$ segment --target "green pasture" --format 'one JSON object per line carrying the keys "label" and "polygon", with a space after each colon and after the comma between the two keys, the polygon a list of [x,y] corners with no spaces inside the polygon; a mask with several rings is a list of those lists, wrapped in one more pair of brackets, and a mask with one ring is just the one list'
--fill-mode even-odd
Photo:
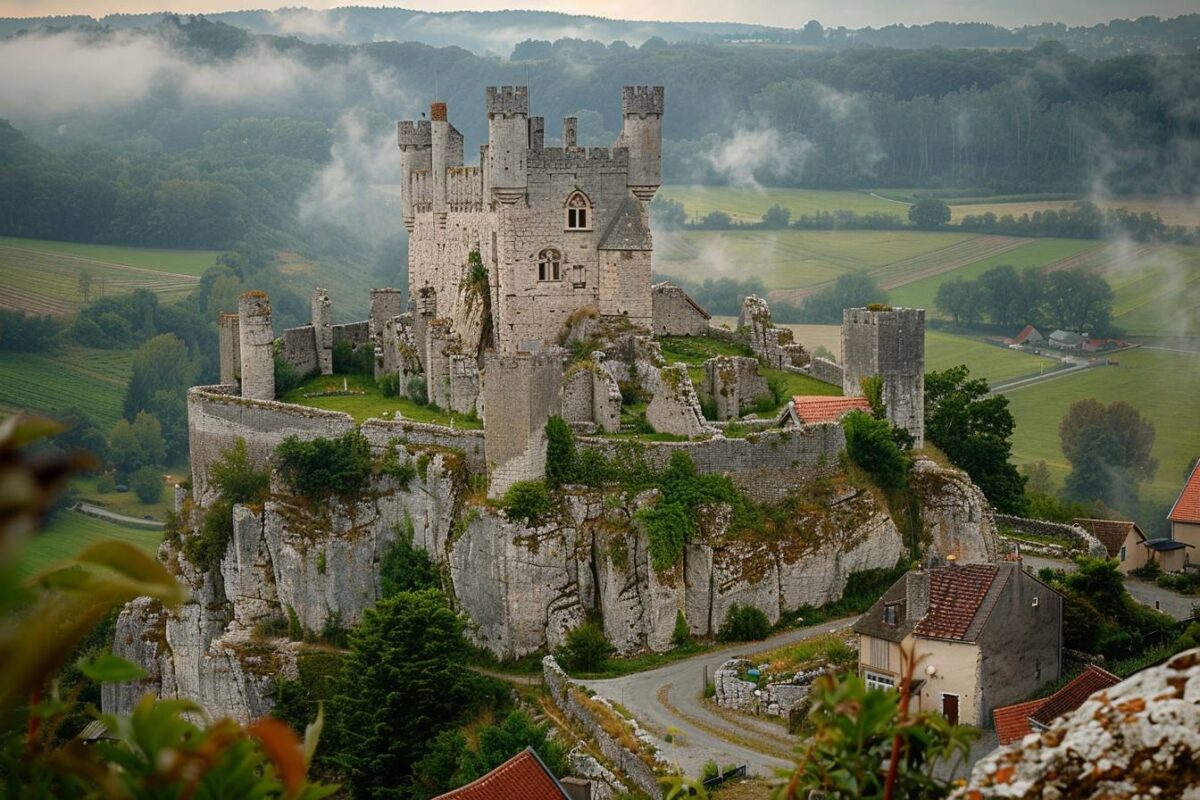
{"label": "green pasture", "polygon": [[1044,370],[1048,371],[1058,366],[1057,361],[989,343],[981,338],[927,330],[925,339],[926,355],[926,371],[938,371],[965,363],[969,367],[972,377],[983,377],[992,385],[1008,382],[1019,378],[1037,375]]}
{"label": "green pasture", "polygon": [[198,285],[198,276],[215,264],[216,251],[176,251],[79,244],[0,237],[0,307],[21,309],[34,314],[70,315],[84,303],[84,292],[79,280],[82,273],[91,275],[90,299],[128,292],[140,288],[152,291],[166,299],[179,299]]}
{"label": "green pasture", "polygon": [[102,429],[108,429],[121,417],[126,385],[130,377],[133,350],[106,350],[69,346],[57,352],[35,353],[0,352],[0,405],[14,409],[47,412],[64,410],[74,407],[84,410]]}
{"label": "green pasture", "polygon": [[30,539],[18,557],[19,571],[24,576],[35,575],[77,554],[86,547],[98,541],[113,539],[129,542],[153,556],[162,538],[162,531],[127,527],[91,517],[75,511],[64,511],[55,517],[47,528]]}
{"label": "green pasture", "polygon": [[1129,402],[1154,424],[1156,433],[1153,455],[1160,461],[1154,480],[1142,486],[1142,500],[1161,506],[1172,502],[1181,488],[1185,469],[1200,454],[1200,354],[1141,349],[1114,354],[1120,366],[1095,368],[1018,388],[1006,393],[1017,424],[1013,440],[1013,458],[1018,463],[1045,460],[1060,481],[1069,472],[1069,465],[1061,451],[1058,434],[1059,423],[1074,401],[1094,397],[1106,404],[1120,399]]}
{"label": "green pasture", "polygon": [[1129,336],[1200,336],[1200,246],[1164,246],[1136,259],[1115,258],[1103,269],[1103,275],[1114,288],[1113,323]]}
{"label": "green pasture", "polygon": [[[395,414],[415,422],[425,422],[447,425],[453,424],[456,428],[481,429],[483,424],[477,419],[426,406],[421,406],[406,398],[394,397],[384,397],[373,379],[362,375],[328,375],[313,378],[281,397],[281,401],[350,414],[359,423],[371,418],[393,419]],[[309,394],[342,390],[344,386],[354,394],[305,397]]]}
{"label": "green pasture", "polygon": [[907,204],[873,196],[868,192],[814,190],[766,187],[752,188],[688,185],[668,185],[660,188],[657,196],[680,202],[685,206],[689,220],[697,219],[715,210],[724,211],[740,222],[759,222],[769,207],[778,205],[791,211],[792,217],[826,211],[848,210],[860,214],[878,212],[903,217],[907,216]]}
{"label": "green pasture", "polygon": [[148,248],[52,241],[0,236],[0,247],[33,250],[88,260],[190,276],[199,277],[208,269],[215,266],[220,251],[210,250],[189,250]]}
{"label": "green pasture", "polygon": [[655,237],[654,269],[657,273],[695,280],[726,277],[740,278],[759,277],[768,289],[787,289],[811,286],[833,280],[843,273],[874,269],[890,263],[943,249],[976,237],[972,234],[940,232],[880,231],[799,231],[795,230],[701,231],[658,232]]}
{"label": "green pasture", "polygon": [[932,311],[934,299],[942,283],[960,277],[970,281],[993,267],[1003,265],[1010,265],[1020,270],[1030,266],[1045,267],[1057,261],[1074,256],[1098,246],[1095,241],[1056,238],[1033,239],[1015,248],[971,263],[956,269],[944,272],[893,288],[889,292],[889,302],[896,306],[922,307]]}

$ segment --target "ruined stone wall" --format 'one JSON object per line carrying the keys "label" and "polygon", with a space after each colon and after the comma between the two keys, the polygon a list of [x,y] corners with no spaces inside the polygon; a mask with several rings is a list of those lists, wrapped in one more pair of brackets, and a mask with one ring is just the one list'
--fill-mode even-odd
{"label": "ruined stone wall", "polygon": [[710,434],[713,430],[704,419],[696,392],[685,365],[677,363],[662,367],[659,371],[658,387],[646,409],[646,419],[655,431],[694,438]]}
{"label": "ruined stone wall", "polygon": [[196,495],[201,498],[209,497],[208,467],[241,438],[246,441],[247,451],[252,463],[260,467],[266,465],[278,444],[293,434],[303,439],[339,436],[355,428],[354,420],[347,414],[270,401],[249,399],[228,393],[232,387],[213,387],[194,387],[188,391],[188,415],[190,466]]}
{"label": "ruined stone wall", "polygon": [[356,349],[370,341],[370,324],[368,320],[360,321],[332,326],[332,345],[345,341],[349,342],[352,348]]}
{"label": "ruined stone wall", "polygon": [[[780,500],[799,483],[813,477],[832,474],[838,470],[840,452],[845,446],[844,430],[836,423],[827,423],[783,431],[769,431],[728,439],[718,435],[704,440],[684,442],[643,442],[646,461],[656,468],[664,468],[675,451],[687,451],[701,474],[725,474],[730,476],[734,483],[753,497],[762,501]],[[623,444],[620,440],[586,436],[577,438],[577,447],[596,447],[611,458]]]}
{"label": "ruined stone wall", "polygon": [[805,370],[806,374],[820,381],[843,388],[844,380],[844,370],[841,365],[821,357],[814,357]]}
{"label": "ruined stone wall", "polygon": [[218,318],[219,356],[219,382],[224,385],[231,385],[238,382],[240,375],[240,353],[239,316],[235,313],[221,313]]}
{"label": "ruined stone wall", "polygon": [[652,286],[652,331],[655,336],[704,336],[708,334],[710,315],[696,304],[683,289],[669,282],[663,282]]}
{"label": "ruined stone wall", "polygon": [[861,380],[878,374],[884,378],[883,395],[887,418],[895,425],[903,428],[913,435],[916,448],[924,445],[924,376],[925,368],[924,345],[925,322],[923,309],[900,308],[880,311],[859,308],[844,310],[842,329],[843,394],[848,395],[862,395]]}
{"label": "ruined stone wall", "polygon": [[1089,556],[1107,559],[1109,556],[1105,547],[1096,537],[1080,526],[1026,518],[1003,514],[995,514],[995,520],[998,525],[1008,527],[1018,532],[1042,536],[1070,539],[1081,542]]}
{"label": "ruined stone wall", "polygon": [[281,352],[283,360],[293,368],[299,376],[304,376],[321,369],[320,355],[316,339],[316,330],[311,324],[285,330],[282,337]]}
{"label": "ruined stone wall", "polygon": [[398,316],[404,312],[403,295],[401,290],[397,288],[374,288],[370,290],[369,322],[369,335],[374,341],[379,341],[382,336],[385,321]]}
{"label": "ruined stone wall", "polygon": [[519,353],[514,355],[487,354],[483,379],[486,451],[489,468],[489,496],[502,496],[509,486],[518,481],[539,479],[544,475],[546,443],[544,429],[548,417],[561,414],[561,396],[560,391],[564,354],[556,349],[540,354]]}
{"label": "ruined stone wall", "polygon": [[327,291],[322,288],[315,288],[310,298],[311,318],[311,324],[313,329],[317,368],[322,375],[332,374],[332,355],[333,339],[331,302]]}
{"label": "ruined stone wall", "polygon": [[251,291],[243,294],[239,299],[239,352],[241,364],[240,375],[241,395],[246,398],[265,400],[273,400],[275,396],[274,365],[274,336],[270,301],[266,294],[258,291]]}
{"label": "ruined stone wall", "polygon": [[703,394],[715,403],[718,420],[736,419],[751,408],[758,398],[771,392],[766,379],[760,375],[758,361],[753,358],[737,356],[719,356],[708,360],[704,363],[705,375]]}

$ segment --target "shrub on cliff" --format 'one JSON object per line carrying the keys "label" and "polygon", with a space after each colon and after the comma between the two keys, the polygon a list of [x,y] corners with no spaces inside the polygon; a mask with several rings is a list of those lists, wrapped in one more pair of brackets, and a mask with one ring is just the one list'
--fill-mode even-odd
{"label": "shrub on cliff", "polygon": [[257,469],[250,463],[244,438],[238,437],[233,446],[223,451],[221,459],[209,466],[209,479],[218,489],[222,497],[233,503],[261,503],[266,499],[269,491],[269,473],[264,469]]}
{"label": "shrub on cliff", "polygon": [[322,438],[303,441],[292,435],[276,448],[276,465],[280,475],[292,491],[314,501],[320,501],[332,495],[349,497],[361,494],[366,490],[372,471],[372,461],[369,443],[359,431],[351,431],[336,439]]}
{"label": "shrub on cliff", "polygon": [[898,490],[904,488],[906,484],[909,462],[894,440],[890,423],[885,420],[875,418],[861,411],[856,411],[844,416],[841,423],[845,432],[847,453],[853,461],[869,473],[874,481],[884,490]]}
{"label": "shrub on cliff", "polygon": [[380,573],[381,596],[387,598],[402,592],[438,588],[439,582],[437,567],[426,552],[413,546],[414,531],[411,518],[407,518],[403,527],[396,525],[397,539],[385,552],[381,560]]}
{"label": "shrub on cliff", "polygon": [[734,604],[730,608],[724,621],[721,625],[718,632],[718,640],[724,642],[755,641],[766,638],[771,630],[771,625],[765,613],[756,607]]}
{"label": "shrub on cliff", "polygon": [[554,489],[574,480],[576,450],[573,434],[566,422],[560,416],[551,416],[544,427],[547,440],[547,449],[545,474],[547,487]]}
{"label": "shrub on cliff", "polygon": [[550,493],[545,483],[541,481],[518,481],[508,488],[503,499],[503,504],[510,519],[519,520],[532,525],[543,515],[550,511],[553,505]]}
{"label": "shrub on cliff", "polygon": [[566,642],[560,654],[570,669],[586,672],[596,672],[603,669],[609,656],[615,651],[599,623],[588,622],[572,630],[567,634]]}

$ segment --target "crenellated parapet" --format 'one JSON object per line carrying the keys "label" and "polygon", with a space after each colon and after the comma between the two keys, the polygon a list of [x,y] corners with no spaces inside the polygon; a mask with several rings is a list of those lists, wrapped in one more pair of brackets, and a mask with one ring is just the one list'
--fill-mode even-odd
{"label": "crenellated parapet", "polygon": [[485,106],[489,119],[497,117],[527,116],[529,112],[529,103],[528,88],[524,86],[488,86],[485,91]]}
{"label": "crenellated parapet", "polygon": [[406,121],[397,122],[397,135],[398,147],[402,149],[430,147],[432,143],[431,124],[430,120]]}
{"label": "crenellated parapet", "polygon": [[622,92],[622,115],[627,116],[633,115],[644,117],[653,115],[661,117],[664,109],[664,86],[625,86]]}

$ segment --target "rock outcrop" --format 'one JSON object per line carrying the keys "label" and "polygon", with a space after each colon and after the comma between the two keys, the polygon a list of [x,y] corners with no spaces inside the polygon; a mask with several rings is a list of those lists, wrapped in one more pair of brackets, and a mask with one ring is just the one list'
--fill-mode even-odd
{"label": "rock outcrop", "polygon": [[942,558],[952,554],[961,563],[987,563],[997,561],[1000,553],[994,513],[982,491],[972,482],[967,474],[959,470],[940,467],[928,459],[919,459],[914,463],[910,484],[920,500],[924,545],[927,553]]}
{"label": "rock outcrop", "polygon": [[1200,798],[1200,669],[1200,649],[1192,649],[1092,696],[1077,710],[1053,723],[1048,730],[1030,735],[990,755],[975,765],[970,782],[952,796],[961,800],[984,800],[988,798],[1053,798],[1063,800],[1102,798]]}

